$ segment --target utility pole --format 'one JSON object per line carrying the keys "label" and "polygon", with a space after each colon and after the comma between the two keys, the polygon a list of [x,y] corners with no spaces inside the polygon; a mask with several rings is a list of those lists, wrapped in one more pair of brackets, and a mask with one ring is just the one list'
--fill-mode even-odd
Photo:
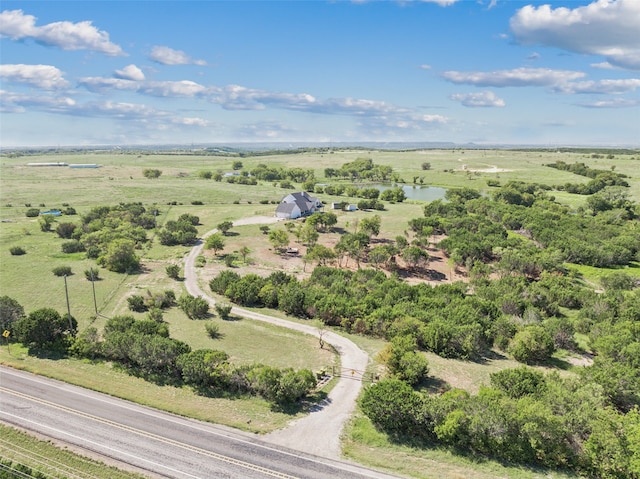
{"label": "utility pole", "polygon": [[96,315],[97,317],[98,313],[97,304],[96,300],[95,285],[94,275],[93,268],[90,269],[91,275],[91,279],[93,295],[94,307]]}
{"label": "utility pole", "polygon": [[64,279],[65,291],[67,307],[68,312],[69,328],[70,333],[72,333],[73,329],[72,320],[70,309],[70,305],[68,292],[67,281],[67,275],[64,275]]}

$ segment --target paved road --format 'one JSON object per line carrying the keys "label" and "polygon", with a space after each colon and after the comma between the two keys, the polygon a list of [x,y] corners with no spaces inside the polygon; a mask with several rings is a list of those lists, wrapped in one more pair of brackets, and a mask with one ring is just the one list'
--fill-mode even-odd
{"label": "paved road", "polygon": [[[344,425],[351,415],[355,407],[355,403],[363,384],[353,376],[348,374],[339,379],[338,383],[331,391],[328,397],[317,410],[282,430],[267,435],[263,438],[268,441],[319,456],[337,459],[341,457],[340,439]],[[325,331],[323,335],[325,342],[332,345],[340,355],[342,369],[348,371],[364,371],[368,364],[369,356],[351,341],[331,331]],[[195,260],[201,254],[205,239],[216,230],[205,233],[186,258],[184,272],[186,289],[191,295],[206,298],[213,306],[216,301],[199,287],[195,264]],[[319,331],[314,327],[234,307],[232,312],[237,315],[274,324],[317,336]],[[277,219],[266,217],[255,217],[234,222],[234,225],[272,223]]]}
{"label": "paved road", "polygon": [[302,478],[306,479],[335,478],[391,478],[386,475],[347,463],[312,456],[263,442],[254,435],[173,415],[57,381],[0,366],[0,420],[108,458],[112,458],[125,463],[155,477],[180,478]]}

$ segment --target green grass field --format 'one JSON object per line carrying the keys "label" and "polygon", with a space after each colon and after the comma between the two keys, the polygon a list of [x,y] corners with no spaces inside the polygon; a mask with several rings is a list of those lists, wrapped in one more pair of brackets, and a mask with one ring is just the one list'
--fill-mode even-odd
{"label": "green grass field", "polygon": [[[236,157],[171,154],[87,153],[0,157],[0,290],[23,305],[26,312],[47,306],[66,313],[65,281],[51,272],[55,266],[71,266],[74,275],[67,278],[70,308],[81,329],[91,326],[102,327],[107,317],[128,312],[126,299],[129,295],[173,289],[178,297],[183,291],[182,283],[166,278],[165,267],[169,264],[180,264],[188,247],[163,247],[155,241],[141,252],[143,271],[128,276],[100,270],[101,280],[94,283],[99,316],[95,315],[92,284],[84,277],[84,270],[97,265],[82,254],[65,255],[59,249],[63,241],[53,232],[41,232],[36,218],[26,218],[27,203],[42,210],[70,205],[81,215],[95,206],[134,202],[159,209],[158,225],[187,213],[200,216],[199,234],[204,234],[221,222],[255,216],[272,216],[277,202],[290,191],[264,181],[252,187],[198,178],[198,171],[229,172]],[[389,164],[410,185],[414,178],[422,178],[423,184],[448,188],[467,186],[491,193],[486,180],[535,182],[551,185],[585,182],[589,179],[542,166],[560,160],[570,163],[583,162],[592,168],[611,169],[628,175],[630,198],[640,202],[639,153],[592,159],[591,153],[457,149],[453,150],[394,151],[342,150],[270,156],[247,156],[240,159],[248,171],[262,162],[271,166],[313,168],[319,183],[324,183],[324,168],[334,168],[361,157],[372,158],[375,164]],[[272,411],[264,400],[250,399],[202,398],[185,388],[160,387],[129,376],[102,363],[95,364],[69,359],[35,359],[14,343],[10,354],[5,345],[0,348],[0,362],[181,414],[246,429],[250,417],[252,431],[265,432],[284,426],[292,416]],[[308,367],[315,370],[336,363],[336,356],[318,348],[316,339],[245,319],[224,322],[216,318],[222,336],[214,341],[206,336],[203,321],[189,321],[178,308],[173,308],[164,313],[172,337],[188,342],[192,348],[224,349],[236,363],[262,362],[276,366]],[[492,462],[478,464],[439,450],[420,452],[393,444],[372,429],[365,419],[357,418],[346,433],[345,451],[350,458],[373,465],[402,467],[396,471],[416,477],[507,477],[511,478],[572,477],[503,466]],[[429,354],[432,375],[438,380],[473,392],[488,381],[489,373],[516,364],[507,358],[481,364],[447,360]],[[225,253],[247,246],[254,252],[250,256],[267,270],[271,269],[269,246],[256,225],[233,228],[236,235],[228,237]],[[408,220],[422,215],[423,202],[410,201],[389,205],[382,213],[382,236],[392,238],[405,232]],[[72,169],[64,167],[27,167],[28,162],[100,163],[99,169]],[[354,340],[373,357],[385,346],[384,341],[354,336]],[[208,255],[200,285],[207,291],[206,281],[223,262]],[[558,201],[576,207],[584,205],[586,197],[553,191]],[[364,212],[339,213],[338,226],[348,230]],[[603,271],[581,267],[578,272],[588,281],[598,283]],[[144,168],[158,168],[163,174],[155,180],[143,177]],[[12,257],[9,248],[21,245],[28,254]],[[58,222],[79,222],[79,216],[58,217]],[[346,198],[319,195],[327,204]],[[425,161],[432,165],[428,171],[420,167]]]}

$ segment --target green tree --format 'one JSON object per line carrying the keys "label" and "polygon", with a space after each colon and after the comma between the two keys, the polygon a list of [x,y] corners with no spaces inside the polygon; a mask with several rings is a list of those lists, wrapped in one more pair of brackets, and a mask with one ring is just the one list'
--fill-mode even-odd
{"label": "green tree", "polygon": [[490,375],[490,381],[492,386],[506,394],[511,398],[516,399],[528,395],[539,395],[543,393],[545,389],[545,379],[544,374],[526,366],[522,367],[502,370]]}
{"label": "green tree", "polygon": [[67,336],[74,336],[77,329],[77,323],[74,318],[69,319],[68,315],[62,316],[55,310],[51,308],[41,308],[20,319],[14,323],[16,334],[16,338],[22,343],[30,347],[37,349],[42,349],[62,343]]}
{"label": "green tree", "polygon": [[214,249],[214,255],[217,255],[217,252],[223,250],[225,245],[225,241],[222,235],[218,233],[215,233],[207,237],[205,244],[205,249]]}
{"label": "green tree", "polygon": [[180,270],[181,270],[180,266],[175,264],[170,264],[172,265],[168,265],[165,269],[166,272],[168,277],[175,280],[179,280],[180,278]]}
{"label": "green tree", "polygon": [[229,231],[233,228],[233,222],[228,220],[222,222],[217,225],[217,228],[225,237]]}
{"label": "green tree", "polygon": [[46,232],[52,231],[51,230],[52,226],[55,221],[55,217],[53,215],[49,214],[43,214],[39,216],[38,221],[41,231]]}
{"label": "green tree", "polygon": [[329,262],[333,261],[336,256],[333,250],[323,245],[317,244],[307,250],[307,254],[305,255],[306,261],[316,262],[320,265],[325,265]]}
{"label": "green tree", "polygon": [[232,310],[232,306],[229,304],[224,303],[216,302],[214,308],[216,312],[220,317],[220,318],[224,320],[228,320],[230,316]]}
{"label": "green tree", "polygon": [[290,240],[289,236],[286,231],[279,229],[270,231],[268,237],[275,250],[281,252],[287,248],[289,244]]}
{"label": "green tree", "polygon": [[363,218],[360,223],[360,230],[366,234],[370,237],[374,236],[378,236],[380,232],[381,223],[381,219],[379,215],[375,215],[372,217]]}
{"label": "green tree", "polygon": [[58,224],[56,228],[56,232],[60,238],[70,239],[74,233],[77,227],[77,224],[71,223],[66,222]]}
{"label": "green tree", "polygon": [[407,264],[412,270],[418,267],[422,267],[426,265],[429,259],[428,253],[421,248],[417,246],[408,246],[402,250],[402,257]]}
{"label": "green tree", "polygon": [[549,332],[541,326],[534,325],[526,327],[515,335],[509,347],[509,351],[517,361],[528,364],[533,363],[543,362],[549,359],[555,350],[554,342]]}
{"label": "green tree", "polygon": [[189,352],[178,357],[177,361],[177,365],[185,382],[200,387],[211,387],[222,386],[226,383],[226,379],[229,365],[228,361],[229,357],[225,352],[215,350],[203,349]]}
{"label": "green tree", "polygon": [[387,379],[367,387],[359,401],[359,404],[363,411],[376,426],[389,433],[418,437],[423,436],[427,430],[422,426],[420,419],[423,406],[423,400],[420,394],[414,391],[409,384],[398,379]]}
{"label": "green tree", "polygon": [[209,304],[207,300],[201,297],[195,297],[185,293],[178,300],[178,305],[190,319],[205,319],[209,312]]}
{"label": "green tree", "polygon": [[121,273],[129,272],[138,270],[140,266],[140,262],[138,257],[135,252],[135,243],[129,239],[119,238],[109,243],[105,254],[99,257],[97,261],[102,266],[111,271]]}
{"label": "green tree", "polygon": [[13,331],[13,325],[19,320],[25,317],[24,309],[17,300],[5,295],[0,297],[0,329],[3,333],[6,330]]}

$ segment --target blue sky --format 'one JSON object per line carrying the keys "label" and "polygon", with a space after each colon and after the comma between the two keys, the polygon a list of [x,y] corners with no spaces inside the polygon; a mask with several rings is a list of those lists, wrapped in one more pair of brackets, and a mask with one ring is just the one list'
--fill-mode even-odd
{"label": "blue sky", "polygon": [[345,1],[49,1],[3,1],[0,7],[0,147],[28,146],[182,144],[256,142],[319,142],[412,141],[499,144],[640,146],[640,0],[517,1],[513,0]]}

